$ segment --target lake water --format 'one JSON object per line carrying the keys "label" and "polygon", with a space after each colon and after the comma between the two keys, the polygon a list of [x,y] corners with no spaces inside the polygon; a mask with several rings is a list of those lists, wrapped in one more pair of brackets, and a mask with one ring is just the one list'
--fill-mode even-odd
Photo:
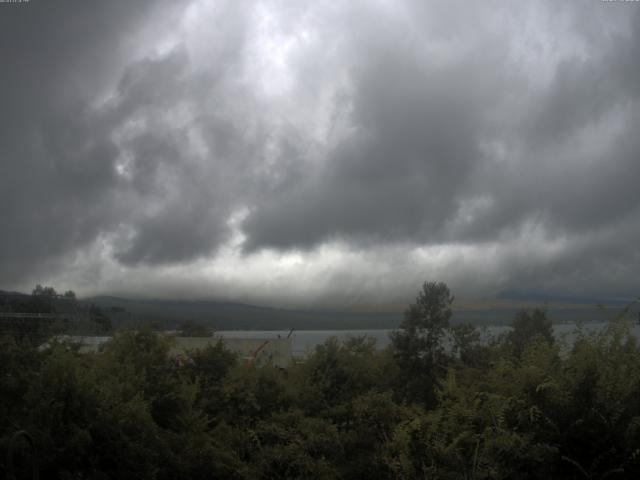
{"label": "lake water", "polygon": [[[376,339],[376,346],[381,349],[390,344],[389,334],[392,330],[382,329],[378,330],[305,330],[295,331],[291,334],[293,356],[303,357],[332,336],[342,340],[348,337],[367,336]],[[285,337],[289,334],[289,330],[265,331],[238,331],[218,331],[217,334],[223,337],[238,338],[272,338]],[[564,338],[571,343],[575,338],[576,324],[557,324],[553,326],[554,333],[557,338]],[[505,326],[480,327],[483,338],[487,339],[501,334],[508,331],[511,327]],[[592,332],[600,330],[605,327],[606,323],[583,324],[583,331]],[[640,325],[635,324],[633,328],[633,334],[640,338]]]}

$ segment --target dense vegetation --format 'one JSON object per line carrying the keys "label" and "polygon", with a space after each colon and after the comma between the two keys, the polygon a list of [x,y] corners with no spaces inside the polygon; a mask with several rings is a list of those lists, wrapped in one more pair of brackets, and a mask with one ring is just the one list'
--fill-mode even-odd
{"label": "dense vegetation", "polygon": [[507,335],[484,342],[472,326],[449,326],[452,296],[444,283],[426,283],[387,348],[378,351],[370,338],[331,339],[319,347],[304,361],[285,370],[240,361],[220,343],[192,354],[191,361],[180,365],[169,355],[170,339],[149,329],[122,331],[98,354],[79,354],[72,345],[61,343],[44,350],[9,336],[2,337],[0,353],[0,450],[3,474],[19,474],[36,459],[41,478],[230,479],[381,479],[619,478],[640,478],[640,348],[623,318],[596,333],[588,334],[578,328],[577,339],[569,344],[553,339],[550,322],[543,311],[521,312]]}

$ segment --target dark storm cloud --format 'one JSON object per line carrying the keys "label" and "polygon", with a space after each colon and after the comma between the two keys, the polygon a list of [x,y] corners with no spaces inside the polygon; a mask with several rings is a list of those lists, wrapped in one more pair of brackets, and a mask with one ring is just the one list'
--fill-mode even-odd
{"label": "dark storm cloud", "polygon": [[[535,217],[554,228],[570,232],[593,229],[636,211],[640,198],[634,185],[640,174],[640,150],[635,133],[637,122],[637,83],[630,80],[638,74],[631,66],[638,54],[639,16],[635,11],[630,36],[597,41],[608,43],[605,51],[585,60],[574,56],[560,62],[547,86],[533,87],[507,53],[508,38],[482,38],[482,32],[474,31],[475,36],[453,31],[469,44],[464,55],[442,66],[424,57],[413,42],[403,49],[400,35],[373,42],[357,54],[365,57],[365,66],[355,73],[352,117],[356,133],[331,151],[328,161],[302,182],[272,197],[269,203],[255,209],[244,225],[252,247],[306,248],[335,237],[358,241],[369,238],[384,242],[401,240],[428,243],[486,240]],[[585,152],[575,135],[590,126],[593,145],[610,140],[599,139],[601,122],[618,118],[626,122],[607,147]],[[489,205],[462,226],[453,226],[463,204],[479,199],[489,199]],[[481,145],[501,141],[507,150],[505,162],[498,162]],[[460,30],[473,23],[467,18]],[[510,111],[511,103],[521,108]]]}
{"label": "dark storm cloud", "polygon": [[220,200],[225,203],[225,196],[217,195],[214,186],[205,181],[207,172],[192,162],[188,135],[183,126],[173,124],[170,110],[176,103],[182,103],[187,112],[195,100],[190,90],[194,85],[185,77],[188,67],[188,60],[183,52],[176,51],[160,59],[143,61],[130,67],[125,74],[117,90],[117,98],[113,107],[100,113],[111,121],[110,130],[121,129],[122,140],[118,142],[122,157],[116,168],[122,169],[121,189],[130,195],[133,208],[127,218],[132,237],[119,246],[115,256],[122,262],[129,264],[188,260],[208,250],[222,239],[227,212],[218,212]]}
{"label": "dark storm cloud", "polygon": [[[298,252],[311,258],[324,246],[339,245],[380,265],[397,264],[403,250],[443,249],[437,272],[455,271],[451,281],[468,282],[467,268],[486,268],[490,285],[519,284],[530,287],[598,288],[605,281],[619,289],[639,287],[633,276],[640,219],[640,143],[637,132],[640,114],[640,9],[625,5],[545,2],[519,7],[506,2],[352,2],[336,5],[329,2],[120,2],[75,1],[33,2],[0,8],[0,98],[0,212],[4,231],[0,243],[0,280],[9,285],[64,269],[64,258],[82,251],[99,252],[101,261],[132,269],[158,268],[217,258],[222,247],[240,244],[247,265],[266,252]],[[347,285],[355,292],[372,270],[358,261],[354,271],[336,270],[324,293],[331,296]],[[482,247],[491,248],[493,267],[482,266]],[[409,260],[399,273],[381,266],[381,271],[400,277],[411,268]]]}
{"label": "dark storm cloud", "polygon": [[637,222],[640,203],[637,180],[640,176],[640,144],[636,128],[640,119],[639,92],[635,81],[640,73],[640,65],[633,61],[640,52],[640,15],[636,10],[632,16],[630,36],[599,40],[606,45],[606,49],[587,59],[573,58],[560,62],[548,87],[533,94],[524,119],[506,140],[514,147],[517,163],[485,173],[488,178],[486,188],[496,198],[493,207],[482,219],[497,230],[523,219],[536,217],[557,235],[586,234],[605,228],[616,228],[620,221]]}
{"label": "dark storm cloud", "polygon": [[9,283],[23,277],[55,258],[94,239],[97,234],[117,221],[118,209],[113,206],[113,188],[116,180],[111,167],[115,152],[114,146],[106,139],[96,141],[86,110],[86,103],[104,87],[104,80],[117,65],[119,50],[128,46],[123,39],[130,37],[141,18],[152,15],[153,2],[101,2],[67,1],[53,2],[33,1],[27,4],[2,4],[0,10],[0,57],[2,64],[0,79],[0,210],[3,225],[0,246],[0,278]]}
{"label": "dark storm cloud", "polygon": [[471,187],[470,183],[483,159],[478,145],[489,106],[499,100],[499,91],[505,86],[500,64],[479,64],[472,58],[478,52],[470,52],[462,68],[458,65],[440,67],[420,64],[418,51],[394,51],[391,44],[381,52],[374,45],[358,53],[368,55],[364,65],[355,72],[351,117],[357,131],[329,152],[327,161],[300,183],[271,197],[270,202],[257,208],[245,222],[245,231],[250,238],[249,247],[265,246],[283,248],[312,246],[335,237],[367,242],[410,241],[424,242],[442,240],[444,223],[455,213],[458,202]]}
{"label": "dark storm cloud", "polygon": [[[46,273],[45,263],[89,244],[101,235],[115,235],[114,256],[125,264],[185,261],[208,252],[228,235],[226,224],[236,191],[229,191],[232,172],[224,172],[227,150],[246,153],[253,145],[222,113],[202,108],[206,90],[220,89],[219,96],[239,94],[224,86],[224,74],[193,74],[185,51],[179,48],[123,65],[121,45],[130,46],[123,38],[134,37],[145,17],[178,14],[159,2],[110,2],[65,2],[31,3],[22,9],[3,9],[3,62],[9,75],[3,75],[2,155],[2,219],[10,235],[3,235],[0,277],[10,279],[28,275],[33,268]],[[207,156],[214,152],[206,161],[197,161],[192,147],[194,131],[202,133]],[[109,89],[104,77],[117,81],[115,92],[96,106],[92,105]],[[190,117],[186,126],[180,124],[178,106]]]}

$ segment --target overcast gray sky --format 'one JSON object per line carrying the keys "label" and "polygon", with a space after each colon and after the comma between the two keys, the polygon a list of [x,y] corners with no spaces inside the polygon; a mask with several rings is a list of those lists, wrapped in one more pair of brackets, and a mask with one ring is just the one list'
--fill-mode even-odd
{"label": "overcast gray sky", "polygon": [[444,280],[460,295],[483,296],[509,289],[579,295],[638,296],[640,286],[640,2],[544,1],[309,0],[149,1],[32,0],[25,3],[0,3],[0,288],[29,290],[37,281],[86,295],[106,293],[178,298],[214,298],[278,304],[340,305],[397,302],[412,298],[422,280]]}

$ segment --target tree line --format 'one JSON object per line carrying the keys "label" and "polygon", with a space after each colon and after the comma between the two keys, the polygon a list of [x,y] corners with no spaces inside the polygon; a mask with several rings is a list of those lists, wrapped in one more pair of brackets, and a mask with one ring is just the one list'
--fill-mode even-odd
{"label": "tree line", "polygon": [[222,341],[190,355],[189,361],[178,364],[170,355],[171,339],[149,329],[120,331],[98,354],[81,354],[72,343],[53,343],[46,350],[6,334],[0,341],[0,473],[9,478],[30,478],[36,468],[41,478],[146,479],[377,479],[640,478],[640,348],[627,320],[620,318],[596,333],[577,329],[572,343],[555,338],[545,311],[520,312],[509,333],[487,340],[472,325],[450,326],[452,296],[445,283],[425,282],[386,349],[377,349],[371,337],[333,338],[318,346],[307,358],[287,369],[256,365],[229,353]]}

